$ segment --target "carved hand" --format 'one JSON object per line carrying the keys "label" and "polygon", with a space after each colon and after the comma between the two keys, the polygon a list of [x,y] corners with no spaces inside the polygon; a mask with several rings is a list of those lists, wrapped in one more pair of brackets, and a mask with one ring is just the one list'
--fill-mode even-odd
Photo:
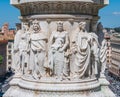
{"label": "carved hand", "polygon": [[77,51],[75,47],[72,51],[74,54],[78,52]]}
{"label": "carved hand", "polygon": [[43,49],[38,49],[37,51],[39,54],[42,50]]}
{"label": "carved hand", "polygon": [[16,49],[15,48],[14,53],[16,53],[20,50],[18,49]]}
{"label": "carved hand", "polygon": [[28,48],[27,53],[30,53],[30,50]]}
{"label": "carved hand", "polygon": [[59,52],[63,52],[64,50],[65,49],[61,48],[60,47]]}
{"label": "carved hand", "polygon": [[76,52],[77,54],[77,45],[75,43],[71,49],[71,52],[75,54]]}

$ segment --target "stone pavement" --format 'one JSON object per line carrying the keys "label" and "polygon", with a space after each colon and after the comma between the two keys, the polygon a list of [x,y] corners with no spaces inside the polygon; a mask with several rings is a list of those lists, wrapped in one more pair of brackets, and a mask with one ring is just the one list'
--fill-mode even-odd
{"label": "stone pavement", "polygon": [[9,83],[11,81],[13,74],[12,72],[8,72],[4,77],[0,77],[0,97],[2,97],[2,96],[7,90],[10,86]]}
{"label": "stone pavement", "polygon": [[111,75],[108,71],[107,69],[105,73],[106,77],[106,78],[110,83],[109,87],[113,92],[116,96],[116,97],[120,97],[120,78],[118,78],[114,75]]}

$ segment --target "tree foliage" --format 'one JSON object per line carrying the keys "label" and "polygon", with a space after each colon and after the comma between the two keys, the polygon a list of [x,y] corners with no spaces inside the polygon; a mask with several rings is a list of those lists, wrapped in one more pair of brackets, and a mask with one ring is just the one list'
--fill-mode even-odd
{"label": "tree foliage", "polygon": [[3,60],[3,56],[1,54],[0,56],[0,64],[2,64]]}
{"label": "tree foliage", "polygon": [[120,33],[120,27],[118,27],[114,28],[115,31],[119,33]]}

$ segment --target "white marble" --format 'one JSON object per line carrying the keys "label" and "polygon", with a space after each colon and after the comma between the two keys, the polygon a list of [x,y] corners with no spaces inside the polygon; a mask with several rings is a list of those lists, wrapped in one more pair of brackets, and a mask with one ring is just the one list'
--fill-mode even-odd
{"label": "white marble", "polygon": [[107,62],[107,57],[106,59],[107,55],[107,43],[105,39],[102,41],[102,45],[100,49],[100,61],[102,66],[101,67],[101,74],[103,75],[105,71]]}
{"label": "white marble", "polygon": [[87,76],[88,78],[90,75],[90,70],[89,68],[90,64],[91,48],[91,40],[92,38],[90,34],[88,33],[87,32],[85,28],[86,26],[86,22],[80,22],[77,30],[74,32],[72,40],[72,45],[71,50],[72,48],[72,54],[74,54],[74,56],[75,56],[73,61],[75,62],[71,65],[73,65],[73,77],[76,79],[81,79]]}
{"label": "white marble", "polygon": [[35,19],[32,23],[32,27],[33,27],[32,31],[30,35],[30,42],[29,40],[30,48],[30,58],[29,69],[31,72],[31,74],[36,80],[42,78],[40,77],[45,76],[45,70],[44,66],[46,57],[46,47],[47,37],[43,31],[42,30],[40,26],[38,21],[36,20]]}
{"label": "white marble", "polygon": [[68,67],[69,63],[68,65],[69,62],[68,57],[68,48],[69,44],[68,33],[66,30],[65,32],[63,28],[63,24],[60,20],[58,23],[57,21],[57,31],[53,31],[50,37],[49,44],[49,50],[48,55],[49,53],[48,58],[49,64],[48,68],[50,68],[52,75],[58,77],[56,78],[60,78],[62,80],[64,76],[68,76],[69,74],[67,73],[69,73],[67,69],[69,69]]}
{"label": "white marble", "polygon": [[[36,0],[34,2],[30,2],[34,0],[27,1],[19,0],[19,2],[11,0],[11,3],[20,9],[21,13],[21,17],[23,28],[26,28],[26,29],[19,30],[20,32],[16,34],[14,46],[15,56],[19,59],[14,62],[13,66],[15,67],[16,75],[12,78],[14,79],[10,82],[11,86],[9,90],[5,93],[3,97],[11,96],[14,97],[74,97],[115,97],[108,87],[108,84],[104,76],[98,76],[100,73],[100,69],[102,74],[104,73],[105,65],[106,51],[104,50],[106,41],[97,41],[100,37],[98,34],[102,34],[102,26],[100,23],[96,29],[97,22],[99,18],[98,13],[99,9],[106,5],[100,0],[83,0],[68,0],[70,1],[64,0],[58,3],[58,0],[48,0],[50,2],[43,2],[47,0]],[[27,30],[25,23],[26,22],[30,25]],[[96,31],[97,36],[94,31]],[[99,64],[100,62],[104,64]],[[99,67],[102,65],[102,68]],[[22,3],[22,8],[21,6]]]}

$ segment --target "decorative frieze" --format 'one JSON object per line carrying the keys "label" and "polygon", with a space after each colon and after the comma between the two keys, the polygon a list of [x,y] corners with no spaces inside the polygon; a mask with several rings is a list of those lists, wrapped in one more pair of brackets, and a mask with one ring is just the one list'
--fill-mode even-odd
{"label": "decorative frieze", "polygon": [[67,2],[63,1],[65,2],[61,1],[53,2],[41,2],[37,1],[39,2],[32,2],[19,4],[15,5],[16,7],[20,9],[22,17],[23,16],[37,14],[73,14],[77,15],[79,14],[92,15],[96,15],[98,14],[98,10],[104,6],[99,4],[94,5],[94,3],[89,2],[85,3],[87,2],[74,2],[76,1],[69,2],[65,1]]}

